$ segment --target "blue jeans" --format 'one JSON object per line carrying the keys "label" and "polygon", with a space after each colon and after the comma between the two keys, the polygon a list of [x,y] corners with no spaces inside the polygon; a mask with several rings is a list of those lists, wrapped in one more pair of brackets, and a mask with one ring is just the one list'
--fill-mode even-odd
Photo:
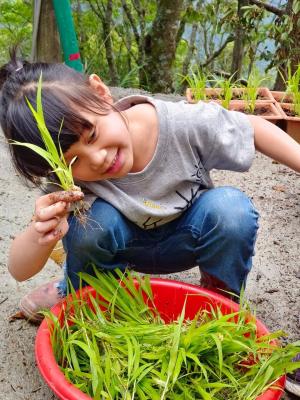
{"label": "blue jeans", "polygon": [[252,265],[252,259],[258,225],[258,214],[249,198],[237,189],[229,187],[221,187],[211,189],[203,193],[187,211],[179,218],[166,224],[150,230],[144,230],[131,222],[110,204],[100,199],[95,200],[89,212],[86,225],[82,224],[76,217],[71,216],[69,220],[70,229],[63,241],[67,256],[65,266],[65,279],[58,285],[62,294],[66,294],[67,288],[67,277],[76,290],[80,281],[78,273],[84,271],[93,274],[92,263],[101,270],[109,270],[130,268],[143,273],[164,274],[186,270],[195,266],[224,282],[234,293],[239,293],[245,282]]}

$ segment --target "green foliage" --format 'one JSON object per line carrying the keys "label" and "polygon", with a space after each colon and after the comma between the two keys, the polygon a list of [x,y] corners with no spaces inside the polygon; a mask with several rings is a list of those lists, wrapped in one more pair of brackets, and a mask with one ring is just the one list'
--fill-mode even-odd
{"label": "green foliage", "polygon": [[191,69],[189,75],[184,76],[180,75],[182,78],[182,82],[186,82],[189,88],[191,88],[194,99],[197,102],[201,100],[206,100],[206,95],[205,90],[209,81],[208,77],[207,76],[204,71],[199,69],[199,67],[193,67],[195,68]]}
{"label": "green foliage", "polygon": [[236,74],[232,74],[229,78],[225,78],[223,77],[219,78],[215,78],[214,82],[214,86],[220,88],[221,88],[220,96],[219,97],[221,101],[221,104],[224,108],[229,109],[229,105],[231,100],[232,100],[233,94],[233,88],[237,87],[237,82],[233,80],[235,75]]}
{"label": "green foliage", "polygon": [[9,142],[13,145],[22,146],[33,151],[43,158],[47,162],[59,179],[60,185],[63,190],[73,190],[75,186],[74,184],[71,167],[72,161],[68,167],[64,158],[61,148],[57,149],[45,122],[42,104],[42,73],[38,85],[36,103],[38,108],[35,110],[31,103],[27,99],[28,106],[32,113],[38,127],[45,148],[29,143],[20,142],[13,140]]}
{"label": "green foliage", "polygon": [[274,347],[274,340],[283,335],[280,331],[265,335],[257,339],[255,318],[251,317],[249,305],[242,299],[240,310],[226,315],[216,306],[198,312],[193,320],[185,320],[185,303],[180,315],[176,321],[166,324],[158,313],[155,307],[149,277],[143,277],[129,272],[125,275],[117,270],[117,277],[111,273],[104,274],[95,269],[95,276],[83,273],[82,278],[96,290],[96,298],[88,293],[85,298],[72,290],[63,315],[58,318],[49,312],[45,313],[51,330],[51,342],[56,359],[67,379],[79,389],[94,399],[131,399],[172,400],[176,399],[239,400],[243,399],[254,400],[284,374],[300,367],[300,362],[291,362],[292,358],[300,351],[300,343],[290,344],[284,347]]}
{"label": "green foliage", "polygon": [[1,65],[7,62],[8,54],[8,46],[11,45],[19,44],[22,49],[22,52],[25,57],[28,57],[30,53],[31,41],[32,19],[32,5],[30,1],[16,0],[1,0],[0,5],[0,65]]}
{"label": "green foliage", "polygon": [[[230,72],[232,62],[233,42],[228,43],[219,53],[218,51],[230,36],[234,35],[239,23],[245,35],[244,48],[245,57],[241,76],[248,76],[254,66],[263,60],[269,63],[265,68],[271,70],[274,76],[276,72],[275,67],[286,62],[287,56],[277,51],[279,47],[288,50],[294,59],[299,47],[292,34],[299,12],[299,1],[293,1],[293,12],[291,16],[284,15],[280,18],[271,14],[262,7],[255,5],[244,7],[242,18],[237,15],[238,1],[212,0],[197,1],[191,0],[186,2],[181,15],[181,34],[177,41],[176,56],[173,63],[174,87],[180,88],[180,74],[185,75],[191,66],[196,65],[201,69],[204,67],[211,72]],[[127,87],[136,87],[151,88],[150,79],[146,72],[152,43],[151,29],[158,10],[158,2],[154,0],[147,1],[121,0],[108,1],[84,0],[71,0],[72,8],[82,58],[87,74],[97,72],[107,84],[111,84],[111,63],[115,65],[116,73],[113,83]],[[33,6],[30,0],[2,0],[0,6],[0,63],[7,61],[7,44],[19,43],[26,58],[30,54]],[[192,24],[198,25],[194,51],[188,65],[183,66],[190,47],[190,35]],[[151,60],[152,65],[161,61],[161,54],[151,55],[155,60]],[[111,18],[108,22],[108,4],[112,4]],[[270,44],[269,48],[261,46],[267,39]],[[108,31],[104,29],[108,23]],[[112,42],[109,50],[108,42]]]}
{"label": "green foliage", "polygon": [[290,63],[288,66],[288,77],[285,83],[286,83],[286,91],[287,95],[291,95],[293,100],[295,114],[300,117],[300,63],[295,71],[296,72],[292,73]]}
{"label": "green foliage", "polygon": [[250,75],[248,79],[247,86],[244,90],[241,97],[246,103],[246,109],[250,114],[254,113],[257,96],[259,87],[262,86],[262,83],[268,80],[268,77],[262,76],[261,75],[257,69],[254,69]]}

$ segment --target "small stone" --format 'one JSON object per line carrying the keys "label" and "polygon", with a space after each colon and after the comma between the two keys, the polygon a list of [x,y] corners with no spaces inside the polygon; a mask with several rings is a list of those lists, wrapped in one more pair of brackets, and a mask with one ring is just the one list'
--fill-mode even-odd
{"label": "small stone", "polygon": [[266,289],[266,293],[272,294],[273,293],[279,292],[279,289],[275,288],[271,288],[267,290]]}

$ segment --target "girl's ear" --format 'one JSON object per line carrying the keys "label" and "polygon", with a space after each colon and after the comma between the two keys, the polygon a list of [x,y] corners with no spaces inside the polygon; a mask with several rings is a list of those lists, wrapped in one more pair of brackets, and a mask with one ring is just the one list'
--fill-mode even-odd
{"label": "girl's ear", "polygon": [[96,90],[99,95],[105,99],[108,103],[112,104],[113,102],[113,100],[109,89],[103,82],[98,75],[94,74],[91,74],[89,77],[89,82],[91,87],[95,90]]}

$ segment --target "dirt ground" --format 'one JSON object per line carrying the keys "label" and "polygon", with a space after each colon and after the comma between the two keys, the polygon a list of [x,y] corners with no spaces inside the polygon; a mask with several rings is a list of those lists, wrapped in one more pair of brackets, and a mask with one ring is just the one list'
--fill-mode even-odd
{"label": "dirt ground", "polygon": [[[300,255],[300,175],[258,154],[250,171],[242,174],[219,171],[214,171],[212,175],[216,186],[231,185],[240,188],[253,200],[261,216],[253,268],[249,276],[246,294],[257,311],[258,316],[270,330],[283,329],[288,335],[287,341],[300,340]],[[22,320],[9,323],[9,316],[16,312],[20,298],[32,288],[52,278],[60,276],[61,270],[50,260],[41,273],[26,282],[16,283],[7,271],[7,257],[9,245],[14,236],[27,225],[30,220],[34,206],[34,202],[39,193],[36,189],[27,189],[18,178],[10,163],[9,155],[2,135],[0,135],[0,161],[1,165],[0,180],[0,271],[2,283],[0,287],[0,338],[0,399],[13,400],[50,400],[56,398],[41,378],[34,359],[34,341],[37,328]],[[186,272],[170,276],[170,278],[197,284],[199,280],[198,268]],[[128,90],[116,93],[121,96],[128,93]],[[296,399],[286,393],[284,399]],[[163,96],[164,98],[179,99],[174,97]]]}

